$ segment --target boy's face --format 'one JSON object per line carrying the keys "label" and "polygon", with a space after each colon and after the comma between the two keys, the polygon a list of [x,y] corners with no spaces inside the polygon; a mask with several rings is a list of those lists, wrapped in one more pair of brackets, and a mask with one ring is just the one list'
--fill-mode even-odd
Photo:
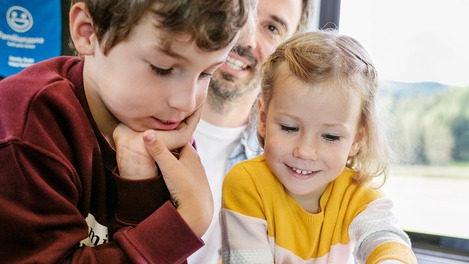
{"label": "boy's face", "polygon": [[88,100],[95,101],[90,106],[101,130],[111,129],[118,123],[123,123],[136,131],[144,131],[148,129],[163,130],[173,130],[186,118],[201,106],[206,96],[208,85],[212,74],[224,61],[232,46],[228,46],[221,50],[210,52],[200,50],[194,42],[189,42],[188,37],[178,36],[171,40],[170,50],[165,50],[160,41],[160,35],[150,15],[145,15],[135,27],[127,39],[117,44],[105,56],[101,51],[95,38],[94,55],[86,57],[84,79]]}
{"label": "boy's face", "polygon": [[358,150],[360,134],[358,128],[360,113],[360,98],[356,95],[349,95],[336,87],[335,83],[322,83],[311,86],[291,77],[277,80],[274,86],[274,91],[267,110],[264,103],[260,110],[260,118],[259,133],[265,140],[264,145],[266,161],[273,172],[284,186],[288,193],[298,201],[306,199],[319,199],[329,182],[337,178],[345,167],[348,157],[356,154]]}

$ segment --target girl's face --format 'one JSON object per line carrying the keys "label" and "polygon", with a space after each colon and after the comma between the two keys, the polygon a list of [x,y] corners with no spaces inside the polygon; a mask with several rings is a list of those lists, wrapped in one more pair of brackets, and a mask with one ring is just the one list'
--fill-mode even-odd
{"label": "girl's face", "polygon": [[170,51],[161,44],[161,37],[149,12],[134,28],[127,39],[117,44],[105,56],[96,43],[94,54],[86,57],[85,70],[85,86],[91,109],[107,109],[103,111],[95,111],[98,125],[106,130],[112,129],[119,122],[124,124],[136,131],[144,131],[148,129],[161,130],[173,130],[185,119],[201,106],[206,96],[208,85],[212,74],[225,60],[232,44],[220,50],[209,52],[199,49],[193,41],[184,36],[178,36],[170,40]]}
{"label": "girl's face", "polygon": [[260,102],[259,121],[258,129],[260,136],[264,138],[264,146],[266,162],[290,195],[298,201],[318,201],[328,184],[339,176],[345,167],[348,157],[354,155],[358,152],[363,132],[359,132],[360,106],[360,99],[357,95],[344,93],[334,82],[329,82],[311,85],[300,81],[293,77],[285,77],[285,73],[274,83],[272,97],[267,109],[264,103]]}

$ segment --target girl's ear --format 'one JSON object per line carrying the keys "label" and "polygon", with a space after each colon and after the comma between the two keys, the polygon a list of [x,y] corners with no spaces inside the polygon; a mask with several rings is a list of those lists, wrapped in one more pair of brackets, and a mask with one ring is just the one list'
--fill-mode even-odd
{"label": "girl's ear", "polygon": [[259,96],[257,106],[258,104],[258,123],[257,128],[258,134],[261,138],[265,138],[266,124],[266,107],[264,102],[262,96]]}
{"label": "girl's ear", "polygon": [[78,2],[72,6],[69,14],[70,26],[70,33],[75,49],[82,55],[92,55],[94,51],[94,46],[97,42],[94,34],[92,20],[87,8],[86,4],[83,2]]}
{"label": "girl's ear", "polygon": [[352,145],[349,153],[349,157],[355,156],[359,151],[361,147],[365,136],[366,130],[364,126],[362,126],[358,131],[355,137],[355,139]]}

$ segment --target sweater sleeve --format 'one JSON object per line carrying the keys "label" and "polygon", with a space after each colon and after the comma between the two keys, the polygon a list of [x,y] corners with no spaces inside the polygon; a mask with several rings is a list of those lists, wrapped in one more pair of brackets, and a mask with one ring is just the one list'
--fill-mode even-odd
{"label": "sweater sleeve", "polygon": [[194,234],[190,228],[184,221],[174,207],[171,202],[168,201],[150,216],[133,228],[125,228],[116,233],[114,238],[117,242],[126,252],[135,263],[182,263],[194,252],[203,245],[203,242]]}
{"label": "sweater sleeve", "polygon": [[204,245],[203,241],[197,236],[193,232],[177,211],[170,199],[170,194],[161,175],[150,179],[140,180],[132,180],[126,179],[113,172],[113,178],[116,182],[117,194],[117,203],[113,223],[116,231],[113,238],[124,250],[135,263],[182,263],[193,253],[198,249]]}
{"label": "sweater sleeve", "polygon": [[273,263],[273,256],[269,242],[267,230],[267,221],[263,215],[261,198],[251,177],[245,169],[240,165],[236,165],[226,176],[223,185],[223,192],[221,216],[220,220],[222,231],[222,245],[221,254],[223,263]]}
{"label": "sweater sleeve", "polygon": [[72,171],[65,167],[52,157],[20,142],[11,142],[0,147],[0,166],[2,170],[0,181],[0,207],[2,212],[0,216],[0,242],[2,246],[0,250],[0,258],[11,263],[31,263],[35,262],[50,263],[183,263],[187,257],[204,244],[190,229],[170,202],[164,204],[139,223],[119,229],[114,236],[114,240],[94,247],[79,246],[80,242],[88,235],[88,226],[77,205],[82,202],[81,187]]}
{"label": "sweater sleeve", "polygon": [[384,261],[394,261],[394,263],[417,263],[416,257],[411,248],[410,240],[405,232],[396,226],[397,219],[391,210],[393,205],[392,201],[386,197],[381,197],[371,202],[351,223],[349,231],[351,237],[357,241],[354,251],[355,259],[361,263],[380,263]]}

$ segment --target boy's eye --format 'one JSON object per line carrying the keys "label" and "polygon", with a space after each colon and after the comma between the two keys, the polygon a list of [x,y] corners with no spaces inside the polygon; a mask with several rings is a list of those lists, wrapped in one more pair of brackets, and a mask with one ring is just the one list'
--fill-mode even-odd
{"label": "boy's eye", "polygon": [[324,134],[322,137],[327,141],[331,141],[331,142],[340,140],[340,136],[333,135],[329,134]]}
{"label": "boy's eye", "polygon": [[291,133],[299,131],[298,130],[298,128],[291,126],[284,125],[280,125],[281,129],[282,130],[288,132],[286,133]]}
{"label": "boy's eye", "polygon": [[155,72],[156,74],[161,75],[166,75],[170,74],[173,70],[173,68],[165,69],[160,68],[150,64],[150,66],[151,70]]}
{"label": "boy's eye", "polygon": [[202,72],[200,75],[200,79],[211,79],[213,75],[211,74],[213,73]]}

